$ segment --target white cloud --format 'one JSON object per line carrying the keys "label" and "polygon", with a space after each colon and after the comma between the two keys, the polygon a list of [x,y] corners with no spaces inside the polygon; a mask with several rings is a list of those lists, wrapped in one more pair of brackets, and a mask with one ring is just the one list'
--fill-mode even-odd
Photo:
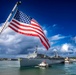
{"label": "white cloud", "polygon": [[60,36],[62,35],[58,34],[53,36],[52,35],[51,40],[59,40],[65,38],[65,36]]}
{"label": "white cloud", "polygon": [[[24,52],[24,54],[30,51],[31,52],[33,52],[35,49],[36,45],[38,45],[38,52],[41,53],[46,53],[46,49],[44,48],[39,39],[40,38],[34,37],[31,36],[31,37],[20,34],[17,33],[12,30],[8,27],[8,28],[4,30],[0,36],[0,54],[23,54]],[[62,39],[66,38],[66,36],[63,36],[59,34],[55,35],[50,38],[50,40],[51,47],[47,52],[48,53],[50,54],[55,48],[59,53],[60,51],[65,52],[69,52],[69,49],[75,51],[76,51],[76,47],[71,44],[67,43],[65,43],[61,45],[61,43],[59,46],[59,44],[55,46],[51,46],[55,44],[58,39],[59,42],[61,38]],[[44,32],[47,36],[47,31],[48,30],[44,29]],[[75,35],[74,40],[76,43],[76,37]]]}
{"label": "white cloud", "polygon": [[76,36],[73,38],[75,43],[76,43]]}
{"label": "white cloud", "polygon": [[47,35],[47,30],[44,30],[45,35]]}
{"label": "white cloud", "polygon": [[1,32],[5,29],[6,29],[9,24],[9,23],[8,21],[5,25],[5,23],[1,23],[0,25],[1,27],[0,28],[0,32]]}
{"label": "white cloud", "polygon": [[[61,56],[66,56],[68,53],[74,53],[71,55],[76,56],[76,46],[71,43],[62,43],[64,44],[60,44],[52,46],[51,47],[48,51],[47,54],[49,55],[53,54],[51,55],[54,55],[54,51],[58,51],[56,52]],[[70,55],[71,54],[69,54],[69,55]]]}
{"label": "white cloud", "polygon": [[65,52],[69,52],[68,51],[70,45],[66,43],[62,45],[61,50],[61,51]]}
{"label": "white cloud", "polygon": [[51,45],[55,44],[55,42],[51,42]]}
{"label": "white cloud", "polygon": [[[4,30],[0,36],[0,54],[16,54],[25,53],[29,52],[29,49],[33,49],[31,50],[30,51],[30,52],[35,50],[34,47],[35,49],[36,45],[40,46],[38,47],[41,48],[45,49],[43,45],[41,43],[38,37],[29,36],[31,37],[23,35],[15,32],[8,27],[8,28]],[[47,33],[46,29],[45,32],[46,33]]]}
{"label": "white cloud", "polygon": [[55,24],[51,27],[56,27],[57,24]]}

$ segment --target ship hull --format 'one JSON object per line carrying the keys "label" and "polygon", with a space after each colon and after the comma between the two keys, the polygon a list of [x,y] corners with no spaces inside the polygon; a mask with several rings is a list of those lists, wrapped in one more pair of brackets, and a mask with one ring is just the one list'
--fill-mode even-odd
{"label": "ship hull", "polygon": [[32,59],[34,58],[29,59],[27,58],[22,58],[20,61],[20,65],[21,67],[28,66],[26,67],[31,66],[38,66],[41,62],[45,61],[50,67],[51,64],[55,64],[60,63],[64,61],[63,59],[53,59],[55,58],[47,59],[43,59],[45,58],[39,59],[34,59],[36,58]]}

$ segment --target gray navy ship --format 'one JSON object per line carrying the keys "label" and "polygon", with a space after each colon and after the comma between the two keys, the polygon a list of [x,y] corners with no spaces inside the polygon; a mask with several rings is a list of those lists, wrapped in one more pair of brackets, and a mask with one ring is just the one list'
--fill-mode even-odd
{"label": "gray navy ship", "polygon": [[44,61],[50,66],[50,65],[59,63],[63,63],[64,62],[64,58],[57,55],[57,53],[54,57],[50,57],[44,54],[38,54],[37,51],[38,50],[34,51],[33,53],[27,54],[28,55],[24,58],[21,58],[20,63],[21,68],[22,67],[27,66],[37,66]]}

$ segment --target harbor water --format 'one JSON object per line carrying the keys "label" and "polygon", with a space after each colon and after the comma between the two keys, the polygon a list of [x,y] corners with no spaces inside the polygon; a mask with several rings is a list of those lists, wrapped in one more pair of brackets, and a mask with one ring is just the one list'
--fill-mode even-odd
{"label": "harbor water", "polygon": [[0,61],[0,75],[76,75],[76,62],[69,64],[55,64],[48,68],[44,68],[34,67],[35,68],[31,67],[33,68],[29,67],[26,67],[20,68],[19,63],[18,61]]}

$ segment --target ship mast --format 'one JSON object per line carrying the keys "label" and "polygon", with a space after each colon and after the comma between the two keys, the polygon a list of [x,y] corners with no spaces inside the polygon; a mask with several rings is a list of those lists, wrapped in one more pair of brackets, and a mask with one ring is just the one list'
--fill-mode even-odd
{"label": "ship mast", "polygon": [[39,46],[36,46],[35,53],[37,53],[38,47]]}
{"label": "ship mast", "polygon": [[13,8],[11,12],[5,22],[1,30],[0,31],[0,35],[2,33],[6,26],[9,20],[13,14],[18,5],[21,4],[21,1],[18,1]]}

